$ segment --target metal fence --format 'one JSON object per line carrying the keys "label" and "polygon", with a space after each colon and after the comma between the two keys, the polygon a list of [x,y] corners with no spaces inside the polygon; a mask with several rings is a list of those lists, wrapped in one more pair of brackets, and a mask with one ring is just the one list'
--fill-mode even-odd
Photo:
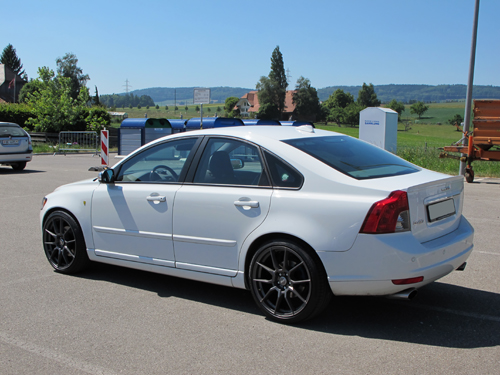
{"label": "metal fence", "polygon": [[59,134],[59,144],[58,153],[77,152],[91,152],[99,155],[99,135],[94,131],[61,131]]}

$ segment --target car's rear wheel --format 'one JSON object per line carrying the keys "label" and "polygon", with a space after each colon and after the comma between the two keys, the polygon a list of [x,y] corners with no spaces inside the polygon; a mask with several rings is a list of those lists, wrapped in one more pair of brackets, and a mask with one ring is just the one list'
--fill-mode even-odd
{"label": "car's rear wheel", "polygon": [[46,256],[49,262],[56,271],[67,274],[72,274],[82,270],[88,266],[90,262],[86,250],[83,234],[78,224],[71,215],[63,211],[53,211],[45,221],[43,227],[43,243]]}
{"label": "car's rear wheel", "polygon": [[254,300],[267,317],[275,321],[289,323],[296,323],[313,317],[322,312],[329,302],[332,294],[328,284],[326,274],[319,260],[295,243],[288,241],[273,241],[265,244],[258,249],[251,261],[249,269],[249,284]]}
{"label": "car's rear wheel", "polygon": [[27,163],[25,162],[19,162],[15,164],[12,164],[12,168],[17,171],[25,170],[23,169],[25,168]]}

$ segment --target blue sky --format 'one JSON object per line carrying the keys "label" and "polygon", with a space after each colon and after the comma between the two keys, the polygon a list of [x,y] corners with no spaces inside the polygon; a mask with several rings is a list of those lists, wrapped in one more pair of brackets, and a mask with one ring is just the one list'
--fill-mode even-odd
{"label": "blue sky", "polygon": [[[0,6],[3,11],[0,50],[12,43],[30,78],[37,78],[37,67],[46,66],[56,70],[55,60],[68,52],[74,53],[79,60],[78,64],[91,79],[87,84],[93,94],[96,85],[101,95],[124,92],[125,79],[129,80],[132,90],[153,87],[203,87],[226,86],[254,88],[260,77],[269,74],[271,53],[278,44],[283,55],[285,67],[290,71],[292,88],[300,76],[308,77],[315,88],[337,85],[386,84],[467,84],[475,0],[269,0],[265,1],[193,0],[93,1],[19,0],[13,8],[10,1],[0,0]],[[474,84],[500,86],[500,0],[482,0],[480,7]]]}

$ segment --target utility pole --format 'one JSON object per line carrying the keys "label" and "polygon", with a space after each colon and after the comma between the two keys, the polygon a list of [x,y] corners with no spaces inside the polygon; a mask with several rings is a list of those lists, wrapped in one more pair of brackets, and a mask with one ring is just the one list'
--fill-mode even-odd
{"label": "utility pole", "polygon": [[[465,136],[464,139],[464,146],[468,146],[468,135],[470,122],[471,110],[472,95],[473,87],[473,81],[475,62],[476,43],[477,37],[478,20],[479,6],[479,0],[475,0],[475,7],[471,48],[469,70],[467,90],[463,132]],[[459,174],[463,176],[465,175],[465,171],[466,163],[460,160],[460,165]],[[466,156],[463,153],[462,156]]]}
{"label": "utility pole", "polygon": [[129,88],[132,87],[129,83],[128,77],[125,82],[125,85],[122,85],[125,87],[125,91],[128,95],[129,91]]}

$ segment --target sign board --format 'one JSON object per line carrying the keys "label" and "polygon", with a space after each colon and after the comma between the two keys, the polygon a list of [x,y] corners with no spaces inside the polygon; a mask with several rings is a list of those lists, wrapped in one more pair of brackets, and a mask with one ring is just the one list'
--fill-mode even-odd
{"label": "sign board", "polygon": [[198,88],[194,89],[194,99],[193,103],[196,104],[210,104],[210,89],[208,88]]}

